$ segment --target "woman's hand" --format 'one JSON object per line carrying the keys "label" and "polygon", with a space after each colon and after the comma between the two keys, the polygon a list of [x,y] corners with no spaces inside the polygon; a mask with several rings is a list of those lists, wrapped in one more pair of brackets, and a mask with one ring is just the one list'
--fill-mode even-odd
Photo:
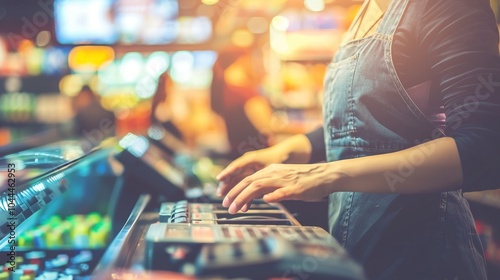
{"label": "woman's hand", "polygon": [[[272,164],[285,163],[292,163],[299,164],[308,162],[312,148],[308,138],[304,135],[299,134],[289,138],[278,144],[268,148],[256,151],[249,152],[235,160],[230,164],[217,176],[217,180],[222,181],[217,192],[218,196],[224,196],[243,179],[268,166]],[[247,210],[251,203],[251,199],[243,209]]]}
{"label": "woman's hand", "polygon": [[332,192],[331,187],[333,181],[335,172],[327,172],[329,164],[272,164],[267,167],[260,170],[242,180],[231,189],[226,196],[223,202],[223,207],[229,207],[228,212],[233,214],[241,210],[246,212],[253,199],[262,197],[267,202],[275,202],[283,200],[299,200],[312,201],[319,200],[326,196]]}
{"label": "woman's hand", "polygon": [[222,181],[217,192],[218,196],[222,196],[227,194],[229,190],[230,190],[244,178],[254,173],[271,164],[284,162],[287,157],[286,153],[276,147],[272,147],[264,149],[248,152],[243,155],[232,162],[217,176],[217,180]]}

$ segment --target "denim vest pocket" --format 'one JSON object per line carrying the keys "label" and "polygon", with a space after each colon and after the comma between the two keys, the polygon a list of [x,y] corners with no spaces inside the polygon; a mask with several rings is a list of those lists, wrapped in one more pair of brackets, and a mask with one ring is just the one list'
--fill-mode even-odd
{"label": "denim vest pocket", "polygon": [[352,95],[352,91],[353,79],[358,60],[358,53],[356,53],[344,59],[330,63],[327,68],[324,83],[323,110],[325,116],[328,116],[325,122],[325,127],[330,139],[338,138],[340,136],[344,136],[353,133],[355,130],[354,115],[354,107]]}

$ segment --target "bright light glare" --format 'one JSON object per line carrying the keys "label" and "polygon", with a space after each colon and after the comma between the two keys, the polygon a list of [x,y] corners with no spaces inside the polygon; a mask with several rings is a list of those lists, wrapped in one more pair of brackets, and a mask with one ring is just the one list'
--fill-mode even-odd
{"label": "bright light glare", "polygon": [[120,74],[121,78],[124,82],[131,83],[136,82],[142,72],[143,66],[143,58],[141,54],[136,52],[132,52],[128,53],[124,56],[120,65]]}
{"label": "bright light glare", "polygon": [[214,5],[218,3],[220,1],[218,0],[201,0],[202,3],[206,5]]}
{"label": "bright light glare", "polygon": [[289,21],[286,17],[282,16],[275,16],[272,21],[272,27],[278,31],[283,31],[283,32],[287,30],[289,26]]}
{"label": "bright light glare", "polygon": [[324,10],[325,6],[325,4],[323,0],[304,0],[304,6],[311,11],[316,12],[318,12]]}

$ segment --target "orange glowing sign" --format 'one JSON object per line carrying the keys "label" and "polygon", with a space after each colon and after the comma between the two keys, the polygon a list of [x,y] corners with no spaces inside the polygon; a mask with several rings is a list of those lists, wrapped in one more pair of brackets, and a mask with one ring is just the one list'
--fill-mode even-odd
{"label": "orange glowing sign", "polygon": [[76,71],[81,70],[96,70],[102,65],[108,62],[113,61],[115,54],[113,48],[106,46],[78,46],[73,48],[69,54],[68,61],[69,66],[71,69]]}

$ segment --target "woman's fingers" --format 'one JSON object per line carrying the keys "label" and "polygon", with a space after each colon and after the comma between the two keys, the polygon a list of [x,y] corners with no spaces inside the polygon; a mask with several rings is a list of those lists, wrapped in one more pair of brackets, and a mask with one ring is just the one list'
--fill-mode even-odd
{"label": "woman's fingers", "polygon": [[266,169],[264,169],[246,177],[241,180],[228,191],[222,203],[223,207],[229,207],[229,206],[233,201],[236,196],[237,196],[254,181],[257,180],[263,176],[263,174],[266,174]]}
{"label": "woman's fingers", "polygon": [[252,182],[238,194],[234,198],[230,203],[228,211],[231,214],[235,214],[240,210],[244,211],[246,206],[251,203],[253,199],[259,198],[266,194],[273,191],[277,187],[273,184],[273,180],[269,179],[259,179]]}
{"label": "woman's fingers", "polygon": [[251,200],[250,202],[246,203],[241,209],[242,212],[247,212],[251,206],[252,202]]}
{"label": "woman's fingers", "polygon": [[248,153],[247,153],[233,161],[216,176],[216,179],[220,181],[227,180],[228,175],[229,176],[233,176],[236,174],[241,173],[241,170],[245,168],[245,167],[253,162],[253,158],[255,157]]}
{"label": "woman's fingers", "polygon": [[238,159],[232,162],[217,175],[216,178],[217,180],[222,181],[226,180],[228,176],[235,173],[247,164],[246,163],[245,161],[239,161]]}

